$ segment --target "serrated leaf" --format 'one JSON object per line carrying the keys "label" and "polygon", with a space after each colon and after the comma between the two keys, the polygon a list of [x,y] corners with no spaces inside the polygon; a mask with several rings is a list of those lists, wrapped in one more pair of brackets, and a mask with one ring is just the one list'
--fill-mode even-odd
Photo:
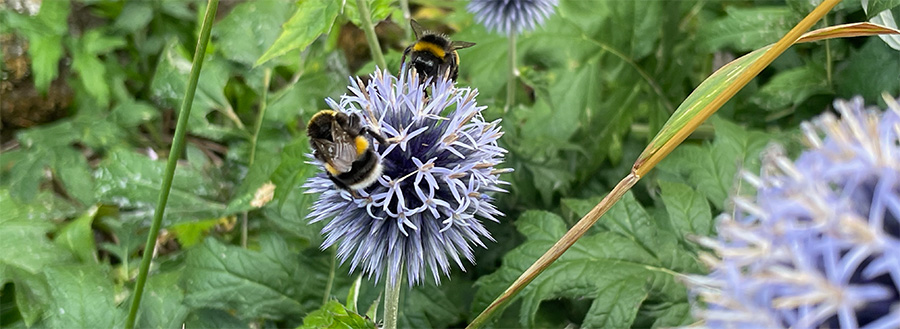
{"label": "serrated leaf", "polygon": [[41,2],[40,10],[35,17],[27,17],[17,16],[31,21],[26,28],[22,30],[29,40],[28,53],[32,60],[32,69],[34,73],[35,88],[46,94],[50,84],[58,75],[59,62],[64,52],[62,41],[68,29],[67,20],[70,9],[69,1],[49,1],[45,3]]}
{"label": "serrated leaf", "polygon": [[[231,134],[238,134],[233,128],[210,123],[207,117],[212,110],[218,111],[240,128],[243,127],[225,95],[224,90],[230,75],[229,63],[216,56],[207,56],[201,71],[188,126],[190,132],[216,140],[221,139]],[[152,81],[150,89],[153,98],[164,106],[175,109],[180,110],[180,105],[186,89],[192,64],[188,52],[176,42],[170,42],[163,52]]]}
{"label": "serrated leaf", "polygon": [[431,284],[425,285],[417,286],[413,289],[401,291],[401,298],[397,323],[399,328],[430,328],[447,327],[463,319],[460,310],[454,305],[443,291],[438,287]]}
{"label": "serrated leaf", "polygon": [[59,328],[111,328],[124,321],[124,312],[116,308],[114,300],[114,289],[106,274],[102,272],[100,265],[81,265],[77,266],[61,266],[48,268],[44,271],[49,286],[52,298],[48,321],[50,327]]}
{"label": "serrated leaf", "polygon": [[[20,203],[10,198],[8,191],[4,189],[0,191],[0,203],[3,214],[0,218],[0,247],[4,252],[0,254],[0,265],[16,268],[33,274],[40,273],[46,266],[71,260],[71,253],[52,243],[47,237],[47,233],[54,229],[54,225],[50,221],[54,205],[58,202],[55,197],[48,193],[43,193],[39,195],[29,204]],[[46,209],[52,212],[42,212],[41,209]]]}
{"label": "serrated leaf", "polygon": [[[694,272],[700,269],[695,259],[686,263],[666,258],[685,258],[690,253],[668,239],[647,217],[646,213],[630,195],[630,193],[606,215],[617,223],[605,223],[614,229],[582,238],[540,276],[524,289],[520,295],[522,299],[520,318],[522,326],[533,326],[536,314],[542,301],[558,298],[593,299],[592,305],[584,321],[585,326],[622,328],[631,326],[640,310],[644,310],[643,302],[647,299],[662,300],[662,304],[686,302],[687,296],[685,288],[677,282],[673,274],[681,271]],[[548,212],[528,211],[516,221],[517,228],[528,240],[507,254],[499,271],[479,279],[479,290],[476,300],[485,300],[483,290],[493,292],[513,280],[565,233],[565,226],[559,217]]]}
{"label": "serrated leaf", "polygon": [[321,308],[308,314],[303,320],[303,325],[298,328],[310,329],[323,328],[336,329],[347,328],[345,329],[366,328],[376,328],[375,323],[349,310],[339,302],[335,300],[331,300],[324,304]]}
{"label": "serrated leaf", "polygon": [[661,198],[665,205],[669,221],[679,236],[683,239],[687,234],[691,234],[701,236],[711,236],[713,233],[713,220],[710,208],[707,199],[702,195],[689,186],[679,183],[660,180],[659,183],[661,190]]}
{"label": "serrated leaf", "polygon": [[67,194],[76,199],[83,205],[89,205],[93,204],[95,200],[94,191],[94,182],[91,173],[91,169],[84,155],[76,149],[66,147],[54,149],[52,152],[54,156],[52,165],[54,176],[62,182],[66,190]]}
{"label": "serrated leaf", "polygon": [[186,304],[194,308],[209,308],[225,310],[235,310],[237,315],[244,319],[264,318],[269,319],[279,319],[302,312],[305,308],[298,299],[304,290],[312,288],[303,284],[310,279],[310,274],[303,274],[295,256],[290,256],[284,245],[282,250],[266,249],[262,251],[254,251],[225,245],[212,238],[207,238],[204,242],[187,251],[186,266],[182,281],[186,292]]}
{"label": "serrated leaf", "polygon": [[282,32],[271,47],[270,46],[256,62],[254,66],[258,66],[274,58],[282,55],[294,49],[304,49],[308,46],[317,38],[321,35],[329,31],[341,9],[343,1],[321,0],[309,0],[300,3],[292,16],[282,27]]}
{"label": "serrated leaf", "polygon": [[686,176],[688,185],[697,186],[699,192],[707,197],[718,209],[724,209],[725,201],[729,196],[739,192],[733,189],[737,171],[741,169],[751,172],[758,172],[759,166],[758,154],[773,137],[762,132],[756,131],[747,131],[733,123],[719,119],[714,119],[713,124],[716,128],[716,139],[711,143],[703,146],[691,145],[685,145],[677,149],[661,164],[660,169],[681,174]]}
{"label": "serrated leaf", "polygon": [[870,19],[883,11],[890,10],[900,5],[900,0],[869,0],[867,8],[866,7],[867,17]]}
{"label": "serrated leaf", "polygon": [[305,156],[309,151],[308,141],[304,136],[285,146],[281,154],[281,162],[269,178],[276,187],[272,204],[265,208],[266,216],[280,228],[299,236],[312,238],[318,236],[313,226],[309,225],[305,217],[309,212],[310,205],[318,196],[304,193],[300,186],[310,177],[316,174],[319,170],[316,166],[305,163],[310,159]]}
{"label": "serrated leaf", "polygon": [[767,110],[774,111],[797,105],[801,103],[811,96],[819,94],[826,94],[831,92],[828,85],[826,72],[824,67],[820,65],[808,65],[796,68],[779,72],[761,88],[751,99],[755,103]]}
{"label": "serrated leaf", "polygon": [[[376,24],[380,21],[386,19],[396,7],[391,6],[392,2],[391,0],[363,0],[368,3],[370,14],[370,21]],[[361,22],[356,0],[347,0],[343,9],[343,15],[352,23],[357,26],[361,26]]]}
{"label": "serrated leaf", "polygon": [[189,248],[200,242],[206,237],[206,233],[216,226],[219,222],[219,219],[211,219],[207,220],[203,220],[194,222],[186,222],[173,225],[169,228],[175,235],[180,245],[184,248]]}
{"label": "serrated leaf", "polygon": [[728,7],[726,11],[728,16],[702,25],[697,37],[701,41],[700,45],[709,51],[714,51],[729,46],[738,51],[748,51],[756,49],[777,41],[788,31],[793,27],[794,22],[797,18],[793,12],[787,7],[764,7],[750,8]]}
{"label": "serrated leaf", "polygon": [[[108,204],[114,204],[126,211],[133,211],[149,218],[156,204],[165,166],[165,162],[152,160],[145,156],[130,151],[114,150],[100,164],[94,174],[97,197]],[[202,174],[180,165],[176,170],[164,217],[164,226],[186,221],[218,218],[226,206],[215,200],[216,193],[220,190]]]}
{"label": "serrated leaf", "polygon": [[[858,51],[854,51],[846,61],[846,66],[836,71],[836,75],[842,78],[835,80],[838,97],[849,98],[858,95],[862,96],[868,104],[880,101],[882,91],[896,95],[900,90],[900,81],[895,74],[891,74],[886,72],[900,72],[900,57],[897,50],[891,48],[882,41],[874,38],[870,38]],[[873,66],[872,63],[879,63]]]}
{"label": "serrated leaf", "polygon": [[184,292],[178,284],[181,278],[181,270],[176,272],[160,273],[156,273],[149,277],[145,289],[145,293],[142,299],[137,328],[177,328],[182,327],[190,310],[183,304],[184,296]]}
{"label": "serrated leaf", "polygon": [[230,60],[250,66],[273,44],[279,35],[280,30],[279,26],[289,18],[294,5],[292,1],[253,1],[242,3],[233,8],[226,17],[217,23],[217,27],[212,32],[217,41],[216,43],[224,56]]}
{"label": "serrated leaf", "polygon": [[94,206],[89,209],[81,216],[63,226],[57,234],[54,241],[60,246],[67,249],[83,263],[87,263],[98,264],[94,234],[92,230],[92,224],[98,210],[98,206]]}

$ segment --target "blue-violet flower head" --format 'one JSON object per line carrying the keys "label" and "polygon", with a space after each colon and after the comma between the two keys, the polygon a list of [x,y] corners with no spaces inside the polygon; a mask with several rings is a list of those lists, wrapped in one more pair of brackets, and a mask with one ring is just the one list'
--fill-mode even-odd
{"label": "blue-violet flower head", "polygon": [[481,113],[486,107],[476,104],[477,89],[459,88],[445,78],[421,83],[413,69],[397,78],[386,71],[375,70],[368,84],[351,79],[349,93],[342,96],[338,102],[328,98],[327,102],[333,110],[360,116],[365,126],[379,132],[392,143],[387,146],[375,144],[376,152],[381,158],[383,169],[382,175],[373,185],[357,191],[359,198],[344,190],[339,189],[322,173],[309,179],[304,185],[307,193],[321,193],[308,217],[313,222],[328,220],[322,231],[325,236],[322,249],[337,245],[337,256],[342,263],[348,260],[352,271],[358,269],[377,280],[384,274],[393,282],[404,269],[411,285],[420,283],[429,271],[437,284],[441,274],[448,276],[452,262],[464,270],[462,257],[474,264],[473,245],[485,247],[482,239],[494,240],[481,220],[498,221],[497,216],[504,215],[493,206],[492,192],[504,192],[499,175],[507,170],[495,168],[503,159],[506,151],[496,143],[502,134],[499,120],[486,122]]}
{"label": "blue-violet flower head", "polygon": [[520,34],[525,31],[531,31],[543,23],[543,21],[553,13],[558,3],[558,0],[472,0],[467,7],[468,11],[474,14],[476,21],[486,27],[489,31],[501,33],[505,35]]}
{"label": "blue-violet flower head", "polygon": [[715,328],[808,328],[832,327],[853,328],[900,328],[900,107],[894,99],[885,99],[890,105],[887,111],[864,107],[862,99],[857,97],[849,101],[835,101],[841,119],[829,113],[801,126],[809,147],[792,163],[776,145],[765,152],[760,176],[743,172],[743,180],[756,188],[756,200],[734,197],[735,215],[722,215],[717,225],[719,238],[701,238],[701,243],[716,253],[701,257],[713,269],[709,275],[688,278],[690,289],[707,307],[696,307],[696,314],[707,326]]}

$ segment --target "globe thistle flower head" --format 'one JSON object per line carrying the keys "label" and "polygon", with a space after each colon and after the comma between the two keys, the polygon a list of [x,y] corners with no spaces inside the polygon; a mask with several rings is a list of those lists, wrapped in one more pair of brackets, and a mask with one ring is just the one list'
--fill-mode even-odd
{"label": "globe thistle flower head", "polygon": [[701,256],[712,269],[710,275],[688,277],[691,292],[707,304],[705,308],[695,308],[698,317],[713,328],[810,328],[831,327],[854,328],[900,328],[900,106],[891,98],[889,110],[883,112],[864,108],[860,97],[849,101],[835,101],[840,119],[829,113],[802,125],[809,148],[793,162],[784,156],[778,147],[771,147],[763,157],[763,168],[760,176],[743,172],[744,180],[757,188],[755,200],[735,196],[735,216],[722,215],[717,223],[719,238],[701,238],[700,242],[717,254]]}
{"label": "globe thistle flower head", "polygon": [[489,31],[501,33],[507,35],[516,34],[520,34],[525,31],[532,31],[554,12],[555,7],[558,3],[558,0],[472,0],[466,8],[475,15],[475,20],[486,27]]}
{"label": "globe thistle flower head", "polygon": [[339,189],[322,173],[309,179],[304,185],[307,193],[321,193],[308,216],[312,222],[328,220],[321,232],[326,236],[321,248],[337,245],[337,256],[342,263],[349,261],[352,271],[359,269],[377,280],[384,274],[393,281],[405,269],[411,285],[420,283],[429,271],[437,284],[441,275],[448,275],[452,262],[464,270],[462,258],[474,263],[472,245],[484,247],[483,239],[493,240],[481,220],[498,221],[497,216],[503,216],[492,204],[491,192],[506,192],[498,185],[505,184],[498,176],[507,170],[494,168],[503,161],[506,150],[498,146],[497,140],[502,134],[499,121],[487,122],[480,113],[487,107],[476,105],[477,89],[457,88],[451,80],[443,79],[421,81],[413,69],[397,78],[386,71],[375,70],[368,84],[351,79],[350,90],[337,102],[328,98],[327,102],[333,110],[361,117],[366,126],[381,134],[390,141],[389,145],[375,145],[383,167],[383,173],[373,185],[353,193]]}

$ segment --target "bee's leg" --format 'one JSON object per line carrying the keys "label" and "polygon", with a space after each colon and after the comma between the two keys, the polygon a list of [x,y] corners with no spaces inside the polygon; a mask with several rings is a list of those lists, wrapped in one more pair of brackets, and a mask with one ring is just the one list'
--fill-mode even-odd
{"label": "bee's leg", "polygon": [[364,127],[365,132],[370,136],[375,139],[379,142],[379,144],[386,146],[391,144],[388,140],[384,138],[381,134],[373,130],[369,127]]}
{"label": "bee's leg", "polygon": [[408,46],[404,51],[402,55],[400,64],[401,66],[400,71],[398,75],[400,75],[404,73],[403,71],[402,73],[403,66],[406,62],[406,58],[407,56],[410,52],[412,48],[412,46]]}
{"label": "bee's leg", "polygon": [[354,199],[364,199],[364,197],[363,197],[356,192],[356,190],[351,190],[353,189],[349,190],[349,191]]}

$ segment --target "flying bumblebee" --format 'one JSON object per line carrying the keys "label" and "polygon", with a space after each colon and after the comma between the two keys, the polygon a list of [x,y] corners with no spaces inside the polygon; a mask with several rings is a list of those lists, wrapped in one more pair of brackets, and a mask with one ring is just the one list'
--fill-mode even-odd
{"label": "flying bumblebee", "polygon": [[376,131],[362,125],[361,119],[356,115],[330,110],[323,110],[312,116],[308,124],[308,134],[314,157],[323,163],[329,178],[339,188],[346,190],[353,191],[367,187],[376,181],[381,174],[382,168],[378,154],[374,150],[369,138],[373,138],[383,145],[387,145],[388,141]]}
{"label": "flying bumblebee", "polygon": [[406,57],[410,56],[410,62],[406,64],[408,68],[414,67],[418,73],[433,79],[446,73],[450,79],[456,81],[458,74],[459,58],[457,50],[470,47],[475,45],[475,43],[460,41],[451,41],[447,36],[426,30],[413,19],[410,23],[417,39],[415,43],[406,48],[403,53],[401,60],[401,65],[406,62]]}

